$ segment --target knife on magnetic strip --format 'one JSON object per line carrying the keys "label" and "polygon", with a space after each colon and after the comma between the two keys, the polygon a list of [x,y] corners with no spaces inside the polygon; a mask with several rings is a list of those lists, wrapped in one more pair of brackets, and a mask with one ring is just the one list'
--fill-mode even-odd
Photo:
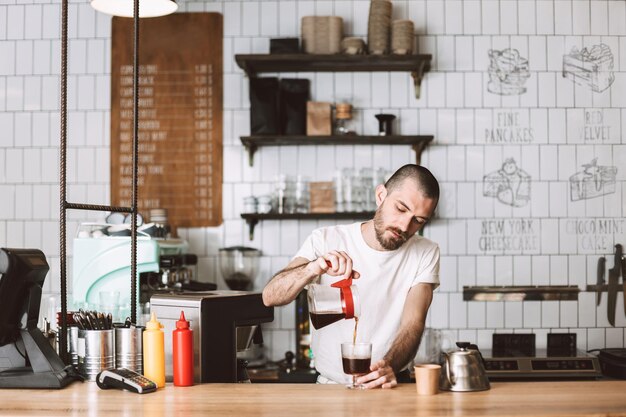
{"label": "knife on magnetic strip", "polygon": [[623,290],[624,308],[624,312],[626,316],[626,258],[622,257],[622,272]]}
{"label": "knife on magnetic strip", "polygon": [[[606,261],[606,257],[600,257],[598,261],[597,270],[597,283],[596,281],[597,286],[605,285]],[[596,293],[596,305],[599,306],[601,301],[603,291],[599,290]]]}
{"label": "knife on magnetic strip", "polygon": [[615,324],[616,302],[619,285],[619,278],[621,274],[622,264],[622,246],[619,244],[615,245],[614,264],[613,268],[610,269],[608,275],[608,293],[607,316],[609,322],[614,328]]}

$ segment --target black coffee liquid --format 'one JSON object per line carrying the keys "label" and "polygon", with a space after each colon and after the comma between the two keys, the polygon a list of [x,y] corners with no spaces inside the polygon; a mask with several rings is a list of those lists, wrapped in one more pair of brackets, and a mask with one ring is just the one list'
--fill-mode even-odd
{"label": "black coffee liquid", "polygon": [[344,373],[354,375],[364,375],[370,372],[371,358],[349,358],[343,357],[342,361]]}
{"label": "black coffee liquid", "polygon": [[310,316],[312,324],[315,329],[320,329],[328,325],[336,322],[345,318],[345,313],[337,313],[331,312],[327,313],[321,312],[310,312]]}

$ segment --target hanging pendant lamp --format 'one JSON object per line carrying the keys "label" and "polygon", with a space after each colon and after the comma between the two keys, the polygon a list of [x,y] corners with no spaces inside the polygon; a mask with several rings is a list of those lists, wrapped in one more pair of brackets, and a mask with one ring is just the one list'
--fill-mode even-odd
{"label": "hanging pendant lamp", "polygon": [[[110,15],[124,17],[133,17],[134,4],[133,0],[91,0],[91,6],[98,11]],[[178,6],[175,0],[142,0],[139,9],[139,17],[142,18],[155,17],[162,16],[174,13],[177,10]]]}

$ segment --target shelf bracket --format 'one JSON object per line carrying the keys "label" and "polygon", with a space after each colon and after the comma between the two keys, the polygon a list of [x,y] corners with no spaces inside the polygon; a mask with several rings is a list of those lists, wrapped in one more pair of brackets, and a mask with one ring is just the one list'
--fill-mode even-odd
{"label": "shelf bracket", "polygon": [[254,163],[254,155],[258,148],[256,145],[252,144],[244,144],[245,148],[248,153],[248,158],[249,166],[252,167]]}
{"label": "shelf bracket", "polygon": [[429,142],[423,141],[422,141],[412,145],[413,150],[415,151],[416,157],[416,163],[417,165],[421,165],[421,155],[423,151],[426,147],[428,143]]}
{"label": "shelf bracket", "polygon": [[411,75],[413,79],[414,83],[415,93],[415,98],[418,99],[420,98],[421,88],[421,83],[424,75],[424,71],[426,63],[425,61],[421,61],[416,71],[411,72]]}
{"label": "shelf bracket", "polygon": [[251,242],[254,238],[254,230],[256,225],[258,224],[259,220],[255,218],[246,218],[245,220],[248,225],[249,229],[249,239]]}

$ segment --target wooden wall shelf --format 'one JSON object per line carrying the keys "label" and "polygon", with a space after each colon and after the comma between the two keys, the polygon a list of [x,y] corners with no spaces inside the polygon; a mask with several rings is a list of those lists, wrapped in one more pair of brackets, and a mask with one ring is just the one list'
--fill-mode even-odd
{"label": "wooden wall shelf", "polygon": [[260,213],[242,213],[241,216],[245,220],[249,227],[249,239],[253,240],[254,229],[258,222],[264,220],[326,220],[330,219],[337,220],[348,220],[353,219],[357,220],[364,219],[370,219],[374,217],[375,212],[338,212],[334,213],[287,213],[283,214],[277,213],[268,213],[264,214]]}
{"label": "wooden wall shelf", "polygon": [[414,79],[416,98],[419,98],[421,82],[424,74],[430,70],[430,63],[433,56],[429,54],[411,55],[347,55],[343,54],[331,55],[296,54],[236,54],[235,59],[239,67],[243,69],[249,77],[255,77],[258,73],[279,72],[372,72],[376,71],[387,72],[410,72]]}
{"label": "wooden wall shelf", "polygon": [[250,166],[252,166],[255,152],[259,147],[266,146],[329,145],[411,145],[416,154],[416,163],[420,165],[421,159],[421,154],[425,147],[433,140],[433,136],[401,136],[397,135],[389,136],[370,136],[350,135],[328,136],[308,136],[304,135],[300,136],[268,136],[245,136],[240,138],[248,153]]}
{"label": "wooden wall shelf", "polygon": [[570,300],[577,300],[580,290],[577,285],[557,285],[553,286],[463,286],[463,301],[547,301]]}

